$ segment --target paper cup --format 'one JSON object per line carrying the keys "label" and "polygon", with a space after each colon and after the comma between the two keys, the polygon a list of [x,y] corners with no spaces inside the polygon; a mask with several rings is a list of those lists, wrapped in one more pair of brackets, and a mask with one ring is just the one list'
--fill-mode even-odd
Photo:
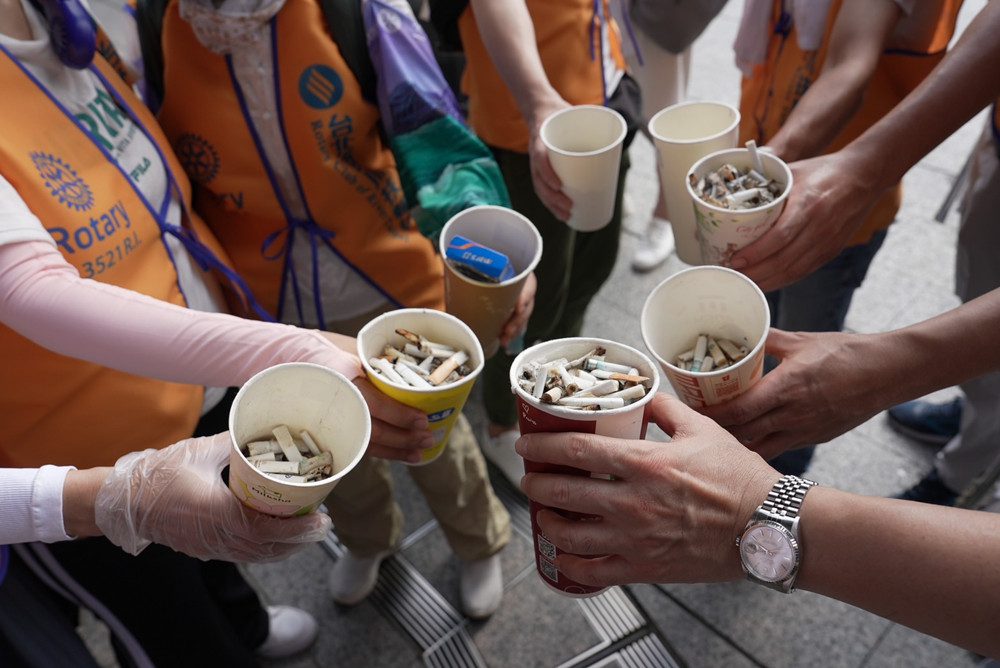
{"label": "paper cup", "polygon": [[[421,461],[412,466],[425,465],[436,459],[443,452],[453,427],[484,364],[484,355],[478,340],[470,328],[456,317],[437,310],[415,308],[390,311],[374,319],[361,329],[357,337],[358,353],[369,380],[384,394],[404,404],[426,412],[434,440],[434,446],[423,451]],[[369,363],[369,358],[382,356],[385,345],[398,342],[399,336],[394,333],[397,328],[404,328],[424,336],[430,340],[466,351],[469,357],[468,365],[473,368],[471,373],[458,381],[431,388],[417,388],[393,383],[376,373]]]}
{"label": "paper cup", "polygon": [[[766,176],[782,184],[784,190],[773,202],[752,209],[730,210],[710,204],[698,197],[688,178],[684,178],[688,194],[693,203],[699,241],[703,263],[715,265],[727,263],[735,252],[753,242],[769,230],[782,212],[793,185],[792,172],[784,161],[765,151],[758,151],[765,168]],[[688,175],[697,179],[727,163],[741,170],[752,167],[750,153],[745,147],[715,152],[703,158],[694,165]]]}
{"label": "paper cup", "polygon": [[[660,283],[647,298],[641,316],[641,331],[644,343],[660,364],[677,394],[688,406],[698,408],[723,402],[741,394],[762,377],[765,343],[770,321],[769,309],[763,293],[750,279],[731,269],[706,266],[681,271]],[[750,349],[746,357],[732,366],[703,373],[686,371],[673,364],[676,356],[692,348],[698,336],[703,333],[723,338],[746,346]]]}
{"label": "paper cup", "polygon": [[473,280],[458,272],[446,260],[445,295],[447,311],[469,325],[480,341],[487,359],[493,356],[499,349],[499,335],[501,328],[514,311],[525,280],[538,264],[542,253],[542,238],[533,224],[524,216],[508,208],[496,206],[477,206],[462,211],[449,220],[441,232],[439,243],[441,258],[445,257],[447,248],[453,237],[462,236],[506,255],[517,272],[515,276],[501,283],[493,284]]}
{"label": "paper cup", "polygon": [[[580,432],[620,438],[640,439],[644,437],[648,421],[648,408],[659,387],[659,378],[654,364],[646,355],[631,347],[612,341],[590,338],[566,338],[541,343],[526,350],[516,357],[511,366],[510,380],[518,406],[519,426],[521,434],[545,432]],[[517,381],[519,370],[530,361],[546,362],[563,357],[571,360],[580,357],[599,346],[606,348],[608,361],[633,367],[642,375],[650,378],[652,384],[643,398],[622,408],[598,411],[579,411],[556,405],[545,404],[522,389]],[[552,510],[566,517],[579,518],[581,515],[529,501],[537,570],[543,583],[561,594],[577,597],[589,597],[600,593],[604,588],[594,587],[573,581],[558,570],[554,561],[563,551],[554,546],[538,527],[536,514],[543,509]],[[591,472],[571,467],[559,466],[524,460],[525,471],[600,477],[608,477],[604,472]]]}
{"label": "paper cup", "polygon": [[583,232],[592,232],[605,227],[613,217],[623,142],[627,133],[627,126],[623,117],[615,111],[605,107],[592,105],[580,105],[551,114],[543,123],[540,130],[540,136],[547,149],[551,164],[562,183],[562,190],[573,202],[571,216],[567,223],[573,229]]}
{"label": "paper cup", "polygon": [[[371,433],[371,420],[367,406],[359,390],[341,374],[320,365],[305,363],[290,363],[271,367],[253,376],[239,391],[231,407],[229,421],[232,449],[230,457],[229,487],[239,500],[252,509],[273,516],[298,516],[314,511],[341,479],[357,465],[366,451]],[[334,475],[326,479],[307,483],[296,483],[280,480],[261,472],[248,462],[240,450],[240,446],[252,441],[273,439],[272,429],[285,424],[296,437],[301,430],[307,430],[321,448],[333,453]]]}
{"label": "paper cup", "polygon": [[740,113],[731,106],[713,102],[687,102],[668,107],[657,113],[649,122],[648,129],[657,149],[662,191],[673,229],[678,257],[685,263],[697,265],[702,263],[700,246],[696,233],[696,221],[686,186],[686,174],[698,160],[711,153],[736,146],[740,119]]}

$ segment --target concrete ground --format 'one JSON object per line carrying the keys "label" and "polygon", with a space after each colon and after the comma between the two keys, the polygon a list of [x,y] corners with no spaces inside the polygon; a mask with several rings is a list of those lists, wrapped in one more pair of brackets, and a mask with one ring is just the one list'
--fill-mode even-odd
{"label": "concrete ground", "polygon": [[[806,592],[784,596],[744,582],[712,585],[637,586],[613,591],[590,604],[563,598],[547,590],[535,576],[526,516],[517,494],[496,477],[496,486],[515,517],[515,536],[503,556],[506,596],[501,610],[487,622],[470,622],[457,613],[457,567],[432,516],[402,467],[398,467],[399,498],[407,516],[407,538],[400,556],[383,566],[380,586],[370,600],[350,609],[334,605],[325,592],[326,576],[340,547],[335,543],[312,547],[284,563],[250,567],[246,570],[268,602],[298,605],[314,613],[322,625],[320,640],[309,652],[293,660],[274,663],[275,668],[334,666],[548,666],[567,665],[636,666],[824,666],[852,668],[974,666],[975,658],[965,651],[853,607]],[[933,152],[907,175],[904,205],[851,308],[847,322],[850,331],[876,332],[918,321],[956,306],[952,278],[957,216],[953,209],[942,225],[934,219],[983,124],[978,118]],[[654,201],[657,186],[652,147],[641,136],[632,148],[632,166],[627,190],[632,212],[626,221],[616,272],[589,309],[584,334],[618,340],[643,350],[637,318],[645,297],[657,283],[686,266],[674,257],[652,273],[637,275],[628,266]],[[808,475],[821,483],[861,494],[890,495],[910,486],[929,470],[934,452],[894,434],[880,415],[819,449]],[[738,79],[731,48],[743,3],[731,2],[695,47],[690,98],[738,103]],[[480,429],[484,422],[478,392],[470,401],[473,424]],[[961,25],[985,3],[967,2]]]}

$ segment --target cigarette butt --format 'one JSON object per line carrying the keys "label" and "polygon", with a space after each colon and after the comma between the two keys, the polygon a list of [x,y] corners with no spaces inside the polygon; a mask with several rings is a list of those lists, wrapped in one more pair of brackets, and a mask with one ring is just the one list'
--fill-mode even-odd
{"label": "cigarette butt", "polygon": [[420,368],[429,373],[430,373],[431,369],[433,363],[435,358],[432,356],[428,356],[418,364]]}
{"label": "cigarette butt", "polygon": [[332,470],[333,460],[331,452],[323,452],[322,454],[298,462],[298,469],[297,473],[300,475],[306,475],[322,469],[327,469]]}
{"label": "cigarette butt", "polygon": [[576,378],[568,373],[567,369],[564,365],[560,365],[554,368],[561,379],[564,386],[568,387],[568,386],[576,384]]}
{"label": "cigarette butt", "polygon": [[596,406],[600,409],[609,409],[624,407],[624,399],[618,398],[596,397],[589,398],[563,397],[557,404],[570,407],[581,407]]}
{"label": "cigarette butt", "polygon": [[247,458],[250,463],[255,465],[258,463],[266,461],[276,461],[276,454],[272,452],[267,453],[253,456],[250,456]]}
{"label": "cigarette butt", "polygon": [[288,482],[299,483],[304,483],[309,482],[313,480],[319,479],[319,477],[310,477],[295,475],[278,475],[278,477]]}
{"label": "cigarette butt", "polygon": [[641,385],[635,385],[614,393],[608,394],[606,398],[620,398],[624,400],[632,400],[642,398],[646,393],[646,388]]}
{"label": "cigarette butt", "polygon": [[267,441],[259,441],[248,443],[247,448],[250,456],[256,456],[271,453],[276,453],[281,452],[281,449],[276,441],[269,440]]}
{"label": "cigarette butt", "polygon": [[383,351],[383,353],[390,361],[395,362],[402,360],[404,360],[416,363],[416,359],[410,355],[405,353],[390,345],[386,345]]}
{"label": "cigarette butt", "polygon": [[404,353],[414,358],[424,360],[427,358],[432,357],[429,352],[411,343],[407,343],[404,347]]}
{"label": "cigarette butt", "polygon": [[423,344],[422,338],[418,335],[410,331],[403,328],[395,329],[396,334],[401,336],[411,344],[419,348],[421,348]]}
{"label": "cigarette butt", "polygon": [[414,387],[423,388],[430,387],[431,384],[410,368],[403,363],[397,363],[394,367],[395,371],[400,375],[407,384]]}
{"label": "cigarette butt", "polygon": [[428,349],[431,356],[437,358],[444,359],[449,357],[455,354],[456,352],[454,349],[446,347],[445,348],[433,347],[428,348]]}
{"label": "cigarette butt", "polygon": [[750,140],[745,144],[750,154],[752,164],[753,162],[754,169],[762,175],[764,175],[766,181],[766,173],[755,140]]}
{"label": "cigarette butt", "polygon": [[404,359],[399,361],[398,363],[403,365],[410,369],[422,377],[428,377],[430,372],[424,369],[416,363],[408,361]]}
{"label": "cigarette butt", "polygon": [[570,362],[566,366],[569,368],[576,368],[581,367],[585,363],[587,359],[592,357],[596,355],[599,349],[595,348],[586,354]]}
{"label": "cigarette butt", "polygon": [[633,375],[636,371],[633,367],[629,367],[624,365],[595,360],[594,358],[591,358],[587,361],[586,366],[587,370],[600,370]]}
{"label": "cigarette butt", "polygon": [[543,394],[542,399],[543,403],[553,404],[558,402],[562,398],[563,394],[563,389],[556,387],[549,390]]}
{"label": "cigarette butt", "polygon": [[720,365],[726,362],[726,355],[714,339],[709,338],[708,341],[707,351],[714,361],[714,366],[718,367]]}
{"label": "cigarette butt", "polygon": [[257,467],[260,471],[267,473],[277,473],[297,475],[299,471],[299,462],[289,461],[265,461],[258,464]]}
{"label": "cigarette butt", "polygon": [[541,399],[545,391],[547,372],[544,368],[537,370],[532,394],[537,399]]}
{"label": "cigarette butt", "polygon": [[463,351],[458,351],[453,354],[447,359],[430,375],[429,380],[430,384],[435,385],[439,385],[448,378],[449,375],[468,360],[468,355]]}
{"label": "cigarette butt", "polygon": [[694,349],[686,351],[677,356],[677,360],[684,362],[689,362],[693,360],[694,356]]}
{"label": "cigarette butt", "polygon": [[406,381],[396,371],[391,363],[385,359],[375,358],[371,358],[369,361],[372,367],[378,370],[391,382],[402,385],[407,385]]}
{"label": "cigarette butt", "polygon": [[734,363],[745,357],[746,354],[745,349],[741,350],[741,348],[731,341],[727,339],[717,339],[717,343],[729,360]]}
{"label": "cigarette butt", "polygon": [[318,446],[314,439],[311,436],[308,431],[302,430],[300,433],[300,437],[307,447],[310,453],[314,456],[322,455],[322,450]]}
{"label": "cigarette butt", "polygon": [[272,432],[277,440],[279,446],[286,459],[290,462],[300,462],[303,458],[295,444],[293,439],[286,425],[281,425],[275,428]]}
{"label": "cigarette butt", "polygon": [[703,359],[700,369],[700,372],[707,372],[713,369],[714,365],[714,359],[710,355],[706,355]]}
{"label": "cigarette butt", "polygon": [[705,355],[707,351],[707,343],[708,337],[702,334],[698,336],[695,348],[694,349],[693,361],[701,360]]}
{"label": "cigarette butt", "polygon": [[620,382],[641,383],[647,382],[650,378],[641,375],[615,372],[600,370],[594,370],[592,373],[595,377],[604,380],[615,380]]}
{"label": "cigarette butt", "polygon": [[746,203],[760,195],[760,189],[756,188],[752,188],[727,195],[726,199],[730,204],[732,208],[737,208],[741,205]]}
{"label": "cigarette butt", "polygon": [[619,390],[619,384],[617,380],[608,379],[601,381],[587,390],[587,394],[594,396],[603,396],[608,395]]}

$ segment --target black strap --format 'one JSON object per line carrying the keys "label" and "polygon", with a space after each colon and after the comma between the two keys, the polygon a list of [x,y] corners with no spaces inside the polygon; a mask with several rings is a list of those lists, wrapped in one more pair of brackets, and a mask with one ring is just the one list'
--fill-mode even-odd
{"label": "black strap", "polygon": [[146,104],[156,113],[164,96],[164,83],[163,79],[164,61],[162,49],[162,35],[163,19],[169,0],[138,0],[137,5],[136,19],[143,60],[146,89],[147,94],[153,98],[145,100]]}
{"label": "black strap", "polygon": [[431,17],[430,21],[433,26],[442,49],[448,51],[462,51],[463,49],[458,24],[459,18],[468,6],[468,0],[429,0]]}

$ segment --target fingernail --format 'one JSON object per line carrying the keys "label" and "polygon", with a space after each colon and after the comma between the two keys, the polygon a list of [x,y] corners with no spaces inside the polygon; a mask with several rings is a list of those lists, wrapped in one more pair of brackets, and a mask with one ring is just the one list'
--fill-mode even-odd
{"label": "fingernail", "polygon": [[419,430],[423,431],[428,429],[429,423],[426,415],[421,415],[414,419],[412,423],[413,428]]}
{"label": "fingernail", "polygon": [[526,437],[522,436],[515,441],[515,451],[519,454],[523,456],[525,454],[526,448],[525,438]]}
{"label": "fingernail", "polygon": [[527,475],[522,476],[522,477],[519,482],[519,486],[522,491],[522,492],[526,492],[526,481]]}

